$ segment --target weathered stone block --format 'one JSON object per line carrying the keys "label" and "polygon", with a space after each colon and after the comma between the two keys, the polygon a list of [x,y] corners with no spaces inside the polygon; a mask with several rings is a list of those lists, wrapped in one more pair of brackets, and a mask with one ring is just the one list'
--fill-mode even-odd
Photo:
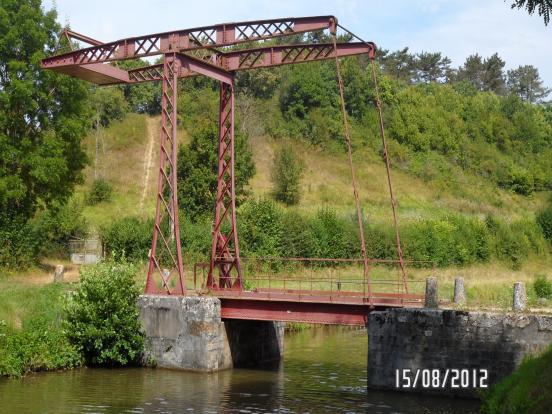
{"label": "weathered stone block", "polygon": [[241,365],[255,366],[267,361],[279,361],[283,351],[283,324],[275,322],[255,321],[238,321],[230,320],[225,322],[221,321],[221,304],[218,298],[205,296],[183,297],[144,295],[139,298],[140,317],[146,336],[146,358],[154,360],[159,367],[204,371],[208,372],[225,369]]}
{"label": "weathered stone block", "polygon": [[[552,316],[509,314],[430,309],[408,309],[404,308],[370,313],[368,327],[369,340],[368,363],[368,383],[369,387],[395,390],[396,369],[439,369],[442,373],[446,369],[488,369],[490,385],[512,372],[525,356],[542,352],[552,341]],[[447,388],[435,390],[424,390],[419,387],[415,389],[399,389],[403,391],[446,393],[454,395],[473,396],[478,393],[474,388],[466,390]]]}

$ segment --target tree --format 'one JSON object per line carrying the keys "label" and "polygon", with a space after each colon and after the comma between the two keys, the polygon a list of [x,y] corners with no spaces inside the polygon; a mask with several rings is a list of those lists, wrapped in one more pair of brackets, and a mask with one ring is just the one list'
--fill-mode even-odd
{"label": "tree", "polygon": [[122,120],[128,112],[129,108],[128,102],[120,89],[112,87],[102,87],[100,88],[95,88],[91,94],[90,99],[94,113],[94,126],[95,128],[108,126],[112,120]]}
{"label": "tree", "polygon": [[405,47],[404,49],[387,54],[381,58],[384,71],[390,75],[396,78],[407,82],[411,82],[414,76],[416,67],[415,64],[415,57],[409,53],[409,48]]}
{"label": "tree", "polygon": [[81,171],[87,161],[81,142],[90,123],[89,109],[86,103],[88,89],[84,82],[51,71],[41,70],[40,65],[41,59],[52,53],[58,44],[58,34],[61,28],[57,22],[55,10],[46,11],[42,9],[40,0],[3,0],[0,4],[0,209],[3,213],[0,222],[17,216],[29,219],[37,210],[67,199],[72,192],[75,184],[81,181]]}
{"label": "tree", "polygon": [[[123,91],[124,96],[133,112],[140,113],[145,113],[151,115],[155,115],[161,113],[161,82],[145,82],[143,83],[118,86],[119,89]],[[140,59],[136,60],[128,60],[116,62],[116,66],[117,66],[125,70],[133,69],[150,65],[147,61]],[[156,63],[160,63],[163,61],[161,60]]]}
{"label": "tree", "polygon": [[[195,128],[192,134],[191,141],[188,146],[181,146],[178,154],[179,158],[177,169],[179,203],[185,216],[195,220],[206,214],[212,214],[214,208],[217,186],[218,162],[218,131],[214,123],[204,123]],[[245,135],[236,132],[235,137],[235,190],[238,204],[247,194],[246,188],[249,181],[255,173],[255,168],[252,157],[252,153],[250,149]]]}
{"label": "tree", "polygon": [[495,93],[500,95],[504,93],[505,87],[505,83],[503,69],[506,63],[495,53],[490,57],[485,59],[483,63],[484,68],[483,81],[483,90],[495,92]]}
{"label": "tree", "polygon": [[446,76],[448,72],[449,74],[451,61],[448,57],[444,56],[439,52],[434,53],[426,52],[421,52],[416,57],[415,63],[416,67],[416,76],[417,80],[425,83],[446,81]]}
{"label": "tree", "polygon": [[531,16],[535,10],[538,10],[538,14],[543,17],[545,25],[548,25],[552,11],[552,0],[515,0],[511,5],[512,10],[513,8],[521,9],[523,6]]}
{"label": "tree", "polygon": [[478,91],[482,91],[484,82],[485,71],[485,67],[483,63],[482,58],[478,53],[468,56],[465,61],[463,66],[459,69],[458,74],[458,78],[463,81],[467,81],[473,85]]}
{"label": "tree", "polygon": [[539,74],[538,69],[531,65],[524,65],[514,69],[507,71],[507,84],[509,92],[518,96],[522,99],[530,103],[538,102],[545,98],[552,91],[544,86]]}
{"label": "tree", "polygon": [[272,178],[274,186],[273,194],[275,199],[289,205],[293,205],[298,203],[300,198],[300,181],[303,170],[302,162],[298,158],[289,146],[284,146],[277,152],[272,169]]}

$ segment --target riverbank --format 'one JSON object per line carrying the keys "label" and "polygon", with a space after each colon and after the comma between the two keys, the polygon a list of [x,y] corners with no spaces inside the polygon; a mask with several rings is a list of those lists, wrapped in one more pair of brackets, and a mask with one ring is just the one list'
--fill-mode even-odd
{"label": "riverbank", "polygon": [[234,369],[211,373],[201,373],[159,369],[137,368],[113,369],[77,369],[67,372],[34,374],[20,379],[0,379],[0,412],[35,414],[52,411],[58,414],[70,414],[78,412],[116,413],[135,412],[150,414],[158,412],[181,412],[187,410],[193,413],[236,413],[240,412],[263,413],[325,413],[338,414],[371,412],[413,414],[476,414],[479,408],[478,401],[410,395],[371,390],[366,387],[366,360],[367,336],[365,330],[354,330],[344,327],[327,326],[316,329],[310,329],[285,336],[284,356],[281,365],[268,369]]}
{"label": "riverbank", "polygon": [[70,284],[59,284],[37,285],[19,283],[3,277],[0,281],[0,350],[0,376],[20,376],[33,371],[45,371],[74,368],[82,364],[81,357],[76,348],[70,344],[61,326],[63,302],[63,297],[69,288]]}

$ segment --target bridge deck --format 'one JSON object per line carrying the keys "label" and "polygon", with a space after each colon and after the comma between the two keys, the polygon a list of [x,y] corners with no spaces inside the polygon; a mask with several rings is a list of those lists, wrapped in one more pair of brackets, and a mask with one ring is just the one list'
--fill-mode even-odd
{"label": "bridge deck", "polygon": [[265,289],[246,291],[230,289],[219,289],[211,291],[212,295],[218,297],[221,301],[221,315],[223,319],[242,319],[276,321],[355,325],[365,326],[368,320],[368,314],[374,310],[380,310],[395,307],[421,307],[423,302],[423,295],[388,293],[373,293],[369,297],[357,292],[348,292],[340,291],[336,292],[286,289]]}

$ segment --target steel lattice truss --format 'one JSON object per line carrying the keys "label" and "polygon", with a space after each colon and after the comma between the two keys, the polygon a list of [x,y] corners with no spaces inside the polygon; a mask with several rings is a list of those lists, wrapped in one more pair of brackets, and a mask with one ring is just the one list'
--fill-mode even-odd
{"label": "steel lattice truss", "polygon": [[[129,38],[107,43],[103,43],[69,30],[63,31],[70,43],[75,40],[88,43],[89,47],[46,58],[42,62],[42,67],[89,81],[100,85],[127,84],[155,81],[162,81],[162,105],[160,151],[155,219],[146,286],[146,293],[186,294],[180,237],[176,172],[177,139],[176,135],[178,79],[198,75],[207,76],[220,82],[219,138],[217,190],[213,227],[211,258],[207,283],[210,288],[242,289],[240,261],[235,205],[234,151],[234,74],[238,71],[315,61],[364,54],[374,59],[376,47],[370,41],[335,43],[337,20],[333,15],[312,17],[276,19],[224,24]],[[333,35],[334,43],[320,43],[283,45],[265,44],[268,39],[327,29]],[[156,55],[163,55],[163,63],[125,71],[109,62],[141,58]],[[235,46],[247,42],[246,49]]]}

